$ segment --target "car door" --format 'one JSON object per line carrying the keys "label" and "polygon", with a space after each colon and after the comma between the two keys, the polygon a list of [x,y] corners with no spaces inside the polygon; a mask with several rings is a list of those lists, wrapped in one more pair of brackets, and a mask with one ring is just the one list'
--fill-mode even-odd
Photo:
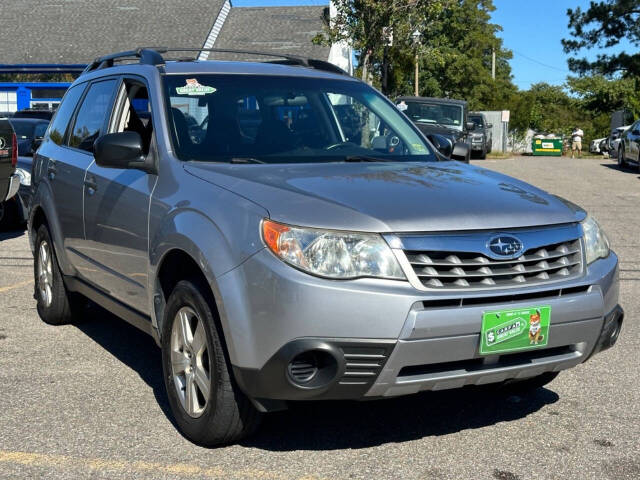
{"label": "car door", "polygon": [[640,150],[639,146],[640,138],[640,120],[639,122],[634,123],[627,133],[628,135],[628,159],[634,162],[638,162]]}
{"label": "car door", "polygon": [[[46,172],[53,192],[57,214],[61,226],[66,257],[82,278],[92,267],[82,252],[82,246],[84,242],[83,201],[84,182],[86,170],[93,161],[93,142],[105,128],[108,106],[112,100],[116,85],[116,79],[112,78],[93,82],[88,85],[68,127],[63,132],[55,119],[49,137],[58,148],[43,145],[39,153],[47,156]],[[64,100],[61,109],[66,105]]]}
{"label": "car door", "polygon": [[[148,253],[148,225],[149,201],[158,176],[133,169],[104,168],[94,162],[88,169],[85,181],[84,202],[84,213],[86,237],[84,253],[91,259],[94,269],[87,273],[88,279],[117,300],[144,313],[149,311],[147,292]],[[115,104],[107,132],[136,131],[143,137],[147,155],[155,155],[155,149],[151,148],[153,123],[149,113],[148,88],[141,79],[123,77],[120,82]]]}
{"label": "car door", "polygon": [[80,155],[68,146],[67,139],[70,124],[87,87],[86,82],[74,86],[67,91],[50,127],[49,132],[38,154],[34,160],[33,171],[38,173],[37,177],[44,183],[48,185],[53,198],[52,208],[56,211],[52,213],[57,222],[52,223],[53,233],[60,238],[63,251],[58,251],[59,261],[64,272],[69,274],[68,269],[76,265],[77,256],[73,252],[77,251],[77,246],[84,236],[82,209],[82,197],[84,174],[93,158],[84,155]]}

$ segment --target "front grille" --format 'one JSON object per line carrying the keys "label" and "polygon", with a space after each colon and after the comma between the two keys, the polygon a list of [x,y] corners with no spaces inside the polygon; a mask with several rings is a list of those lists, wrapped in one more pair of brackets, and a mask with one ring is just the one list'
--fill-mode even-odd
{"label": "front grille", "polygon": [[404,251],[415,274],[425,287],[433,289],[459,289],[522,286],[568,279],[579,275],[582,270],[582,252],[580,239],[577,239],[529,249],[516,259],[502,260],[494,260],[481,253],[473,252],[423,251]]}
{"label": "front grille", "polygon": [[518,367],[528,365],[533,363],[537,360],[559,360],[563,357],[567,359],[581,355],[573,344],[564,346],[523,352],[513,354],[497,355],[492,356],[451,362],[447,362],[424,365],[418,365],[406,366],[401,369],[398,375],[399,378],[417,376],[424,376],[428,375],[443,376],[463,372],[468,373],[508,367]]}

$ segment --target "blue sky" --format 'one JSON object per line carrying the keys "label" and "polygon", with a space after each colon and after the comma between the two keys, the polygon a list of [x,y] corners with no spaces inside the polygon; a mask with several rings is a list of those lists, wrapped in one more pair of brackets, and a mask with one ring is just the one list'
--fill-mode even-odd
{"label": "blue sky", "polygon": [[[503,26],[503,31],[498,35],[503,39],[505,47],[514,51],[511,63],[514,82],[521,89],[528,89],[532,83],[543,82],[559,85],[563,84],[570,73],[567,66],[567,55],[562,51],[561,38],[568,37],[568,18],[566,14],[567,9],[577,7],[588,8],[589,0],[493,0],[497,10],[492,14],[493,22]],[[232,0],[233,6],[313,5],[327,5],[329,0]],[[588,57],[595,57],[596,52],[586,52]]]}

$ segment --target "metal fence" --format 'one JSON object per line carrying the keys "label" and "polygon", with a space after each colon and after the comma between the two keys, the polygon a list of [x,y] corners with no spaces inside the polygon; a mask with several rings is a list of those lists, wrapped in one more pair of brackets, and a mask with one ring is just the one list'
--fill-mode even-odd
{"label": "metal fence", "polygon": [[480,111],[485,115],[487,122],[492,124],[492,152],[499,152],[503,151],[503,145],[509,151],[508,138],[508,124],[505,125],[502,121],[502,111]]}

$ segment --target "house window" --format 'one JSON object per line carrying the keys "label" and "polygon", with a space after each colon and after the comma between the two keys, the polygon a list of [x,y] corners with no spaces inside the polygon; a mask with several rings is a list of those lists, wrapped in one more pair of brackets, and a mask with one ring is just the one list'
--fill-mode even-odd
{"label": "house window", "polygon": [[0,91],[0,112],[7,112],[12,113],[17,111],[17,92],[13,91]]}

